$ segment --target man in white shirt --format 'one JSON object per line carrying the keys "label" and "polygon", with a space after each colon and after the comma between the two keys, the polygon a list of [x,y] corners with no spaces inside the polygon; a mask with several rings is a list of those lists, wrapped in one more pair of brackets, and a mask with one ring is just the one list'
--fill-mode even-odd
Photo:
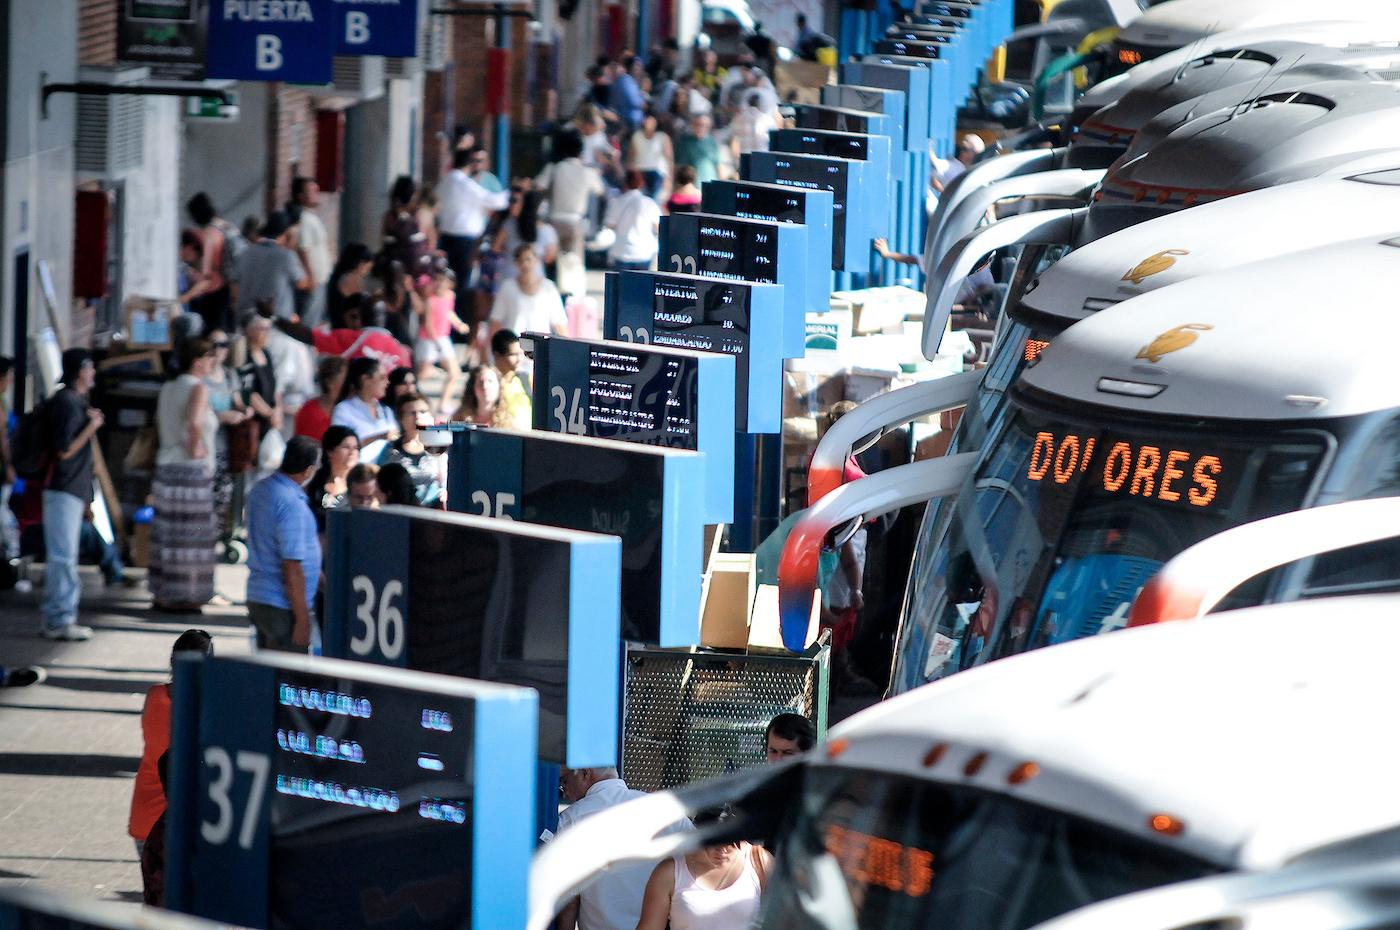
{"label": "man in white shirt", "polygon": [[325,285],[333,269],[334,258],[331,253],[328,233],[322,220],[314,211],[319,204],[319,187],[313,179],[298,176],[292,179],[290,207],[297,208],[298,242],[306,254],[308,269],[311,279],[311,290],[297,292],[298,314],[305,325],[315,327],[324,315],[325,301]]}
{"label": "man in white shirt", "polygon": [[[642,901],[647,882],[657,863],[640,863],[622,868],[613,868],[565,905],[555,923],[556,930],[635,930],[640,918]],[[572,804],[560,813],[557,832],[561,833],[585,818],[622,803],[646,796],[645,792],[629,789],[613,766],[583,769],[561,769],[560,782],[562,793]],[[665,832],[692,828],[688,820],[682,820]]]}
{"label": "man in white shirt", "polygon": [[613,267],[619,271],[649,269],[658,252],[658,235],[661,212],[655,201],[644,193],[645,181],[640,171],[628,170],[626,177],[626,192],[608,205],[604,224],[616,232],[616,238],[610,252]]}
{"label": "man in white shirt", "polygon": [[472,149],[459,149],[453,152],[453,169],[439,182],[437,189],[440,205],[438,216],[439,246],[446,256],[449,264],[464,289],[469,280],[474,253],[492,212],[505,209],[509,203],[509,192],[492,193],[471,177],[469,172],[475,153]]}

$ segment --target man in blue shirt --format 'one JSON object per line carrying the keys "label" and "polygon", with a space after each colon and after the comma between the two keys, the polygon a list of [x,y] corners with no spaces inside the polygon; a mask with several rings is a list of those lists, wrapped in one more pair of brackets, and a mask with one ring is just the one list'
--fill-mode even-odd
{"label": "man in blue shirt", "polygon": [[247,603],[250,620],[256,629],[258,648],[305,653],[310,641],[311,621],[310,608],[320,577],[322,558],[315,520],[303,487],[319,465],[320,444],[306,436],[295,436],[288,441],[280,470],[257,484],[247,500],[248,567]]}

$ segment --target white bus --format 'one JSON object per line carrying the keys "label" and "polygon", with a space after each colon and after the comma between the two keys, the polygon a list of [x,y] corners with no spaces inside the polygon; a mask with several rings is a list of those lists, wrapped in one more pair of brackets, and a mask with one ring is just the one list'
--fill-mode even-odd
{"label": "white bus", "polygon": [[[1189,546],[1230,527],[1302,508],[1400,493],[1400,380],[1394,379],[1390,340],[1400,336],[1400,315],[1392,307],[1393,282],[1400,273],[1400,240],[1392,232],[1282,256],[1142,294],[1085,319],[1048,343],[1003,398],[994,399],[982,449],[961,492],[926,518],[911,574],[895,654],[892,689],[898,692],[999,657],[1122,627],[1138,591],[1163,564]],[[1398,570],[1381,557],[1359,574],[1348,560],[1318,560],[1305,584],[1327,588],[1332,574],[1362,584],[1370,573],[1393,578]],[[1271,577],[1262,576],[1233,595],[1245,604],[1265,598]],[[1322,308],[1345,299],[1346,328]]]}
{"label": "white bus", "polygon": [[[1400,645],[1400,598],[1373,596],[1255,608],[1193,624],[1164,624],[1024,655],[881,703],[833,728],[824,744],[794,762],[621,805],[582,821],[544,847],[532,865],[530,930],[543,930],[561,905],[601,869],[741,839],[763,840],[775,856],[756,927],[789,930],[1020,930],[1122,895],[1226,873],[1270,873],[1368,835],[1400,827],[1400,797],[1393,785],[1400,744],[1378,736],[1370,708],[1391,708],[1400,696],[1392,659]],[[723,805],[737,816],[689,834],[657,835],[680,816]],[[1309,649],[1321,630],[1367,649]]]}

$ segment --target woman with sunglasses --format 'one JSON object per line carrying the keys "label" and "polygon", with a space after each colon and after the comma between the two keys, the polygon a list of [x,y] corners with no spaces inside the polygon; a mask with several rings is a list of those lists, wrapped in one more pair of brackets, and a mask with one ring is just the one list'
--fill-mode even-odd
{"label": "woman with sunglasses", "polygon": [[213,492],[215,515],[221,539],[227,541],[232,531],[231,521],[232,477],[230,472],[229,443],[231,429],[252,416],[252,411],[243,404],[241,393],[241,383],[236,374],[227,364],[230,343],[228,335],[222,330],[215,329],[208,337],[214,351],[214,361],[209,372],[202,380],[207,389],[209,405],[217,416],[218,428],[215,437],[215,461],[213,481]]}

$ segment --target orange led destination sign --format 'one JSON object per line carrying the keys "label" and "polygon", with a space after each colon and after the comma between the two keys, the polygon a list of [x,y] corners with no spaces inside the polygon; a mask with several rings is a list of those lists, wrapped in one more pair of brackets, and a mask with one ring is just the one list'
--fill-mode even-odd
{"label": "orange led destination sign", "polygon": [[1131,495],[1206,508],[1217,501],[1220,483],[1224,480],[1225,466],[1220,455],[1196,453],[1167,445],[1088,437],[1070,433],[1060,435],[1042,430],[1036,436],[1026,476],[1030,481],[1063,484],[1082,473],[1092,489],[1116,495]]}
{"label": "orange led destination sign", "polygon": [[912,897],[921,897],[929,892],[934,873],[932,869],[933,853],[833,825],[827,827],[825,845],[828,852],[837,859],[842,873],[849,879],[869,886],[880,887]]}

